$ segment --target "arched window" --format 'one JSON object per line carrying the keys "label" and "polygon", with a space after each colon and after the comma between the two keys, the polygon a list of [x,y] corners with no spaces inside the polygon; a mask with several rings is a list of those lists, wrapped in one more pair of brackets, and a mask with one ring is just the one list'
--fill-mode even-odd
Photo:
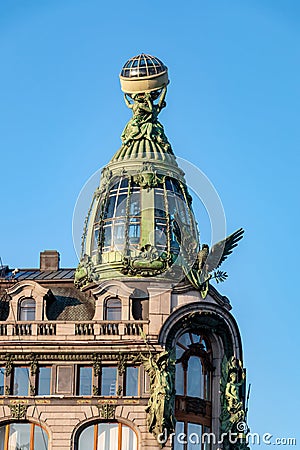
{"label": "arched window", "polygon": [[20,301],[19,306],[19,320],[28,321],[33,321],[35,320],[36,312],[36,304],[34,299],[32,298],[25,298]]}
{"label": "arched window", "polygon": [[120,321],[121,319],[121,311],[122,311],[120,299],[116,298],[110,298],[105,302],[104,320],[113,321]]}
{"label": "arched window", "polygon": [[[212,354],[210,343],[208,339],[198,329],[185,332],[177,339],[176,346],[176,362],[175,385],[176,392],[175,409],[175,415],[177,420],[175,433],[175,437],[173,441],[173,450],[207,450],[210,448],[207,442],[202,443],[202,436],[206,433],[210,433],[211,429],[211,394]],[[184,443],[176,438],[180,436],[180,433],[183,433],[191,439]]]}
{"label": "arched window", "polygon": [[125,425],[120,423],[103,423],[99,422],[86,428],[79,435],[77,450],[120,450],[118,449],[127,450],[137,450],[137,438],[135,433],[132,429]]}
{"label": "arched window", "polygon": [[41,426],[31,423],[9,423],[0,427],[0,450],[17,450],[21,449],[32,450],[48,450],[48,437],[47,433]]}
{"label": "arched window", "polygon": [[208,341],[202,336],[191,332],[186,332],[178,340],[176,346],[176,395],[201,398],[205,400],[210,400],[211,361],[211,351],[208,345]]}

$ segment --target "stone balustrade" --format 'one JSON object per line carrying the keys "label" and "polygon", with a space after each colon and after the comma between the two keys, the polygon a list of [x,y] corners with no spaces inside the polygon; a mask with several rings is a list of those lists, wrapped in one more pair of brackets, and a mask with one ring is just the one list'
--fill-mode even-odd
{"label": "stone balustrade", "polygon": [[49,340],[60,337],[66,340],[80,340],[91,339],[92,335],[96,339],[122,339],[133,336],[138,339],[142,339],[141,334],[141,330],[148,335],[148,321],[99,321],[77,322],[55,321],[56,322],[44,321],[24,322],[20,321],[16,322],[7,322],[0,322],[0,335],[2,341],[10,340],[15,341],[19,340],[21,336],[28,338],[28,340]]}

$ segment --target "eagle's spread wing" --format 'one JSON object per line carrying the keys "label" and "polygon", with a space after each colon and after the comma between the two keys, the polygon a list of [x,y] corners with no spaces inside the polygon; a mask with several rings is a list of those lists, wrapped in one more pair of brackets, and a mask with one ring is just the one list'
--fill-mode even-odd
{"label": "eagle's spread wing", "polygon": [[206,270],[208,273],[218,268],[226,259],[232,252],[234,248],[238,245],[238,242],[242,239],[244,231],[241,227],[240,229],[236,231],[221,241],[217,243],[212,247],[210,252],[207,258],[205,266]]}

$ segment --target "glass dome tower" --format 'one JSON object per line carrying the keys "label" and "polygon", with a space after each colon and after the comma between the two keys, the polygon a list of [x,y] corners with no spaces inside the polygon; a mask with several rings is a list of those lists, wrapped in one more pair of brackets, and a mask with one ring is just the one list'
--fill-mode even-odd
{"label": "glass dome tower", "polygon": [[94,195],[85,223],[83,236],[81,260],[75,276],[76,284],[81,287],[93,281],[99,281],[110,278],[131,277],[159,277],[171,279],[178,276],[182,269],[183,258],[187,258],[182,248],[183,237],[187,240],[185,231],[188,230],[189,242],[188,263],[193,264],[199,249],[198,233],[190,199],[183,173],[179,167],[162,125],[158,120],[158,115],[165,106],[166,87],[169,81],[167,67],[157,58],[142,54],[126,62],[120,74],[121,85],[126,103],[133,113],[122,134],[122,145],[102,172],[100,184]]}

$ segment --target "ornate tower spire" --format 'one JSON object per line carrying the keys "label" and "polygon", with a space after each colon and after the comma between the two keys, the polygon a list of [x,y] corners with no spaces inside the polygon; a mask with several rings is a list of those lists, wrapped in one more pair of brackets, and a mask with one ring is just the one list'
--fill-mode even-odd
{"label": "ornate tower spire", "polygon": [[189,228],[190,252],[189,259],[191,263],[195,262],[199,247],[198,233],[189,195],[183,173],[179,167],[162,125],[158,119],[159,114],[166,105],[167,84],[169,83],[167,67],[157,58],[142,54],[126,62],[120,74],[121,86],[126,104],[132,111],[132,117],[125,127],[121,137],[122,145],[102,172],[100,186],[96,191],[86,221],[82,251],[81,261],[76,273],[76,285],[82,286],[92,281],[98,281],[110,278],[133,277],[151,277],[156,276],[169,279],[178,279],[179,274],[184,275],[182,268],[182,254],[180,242],[180,232],[185,226]]}

